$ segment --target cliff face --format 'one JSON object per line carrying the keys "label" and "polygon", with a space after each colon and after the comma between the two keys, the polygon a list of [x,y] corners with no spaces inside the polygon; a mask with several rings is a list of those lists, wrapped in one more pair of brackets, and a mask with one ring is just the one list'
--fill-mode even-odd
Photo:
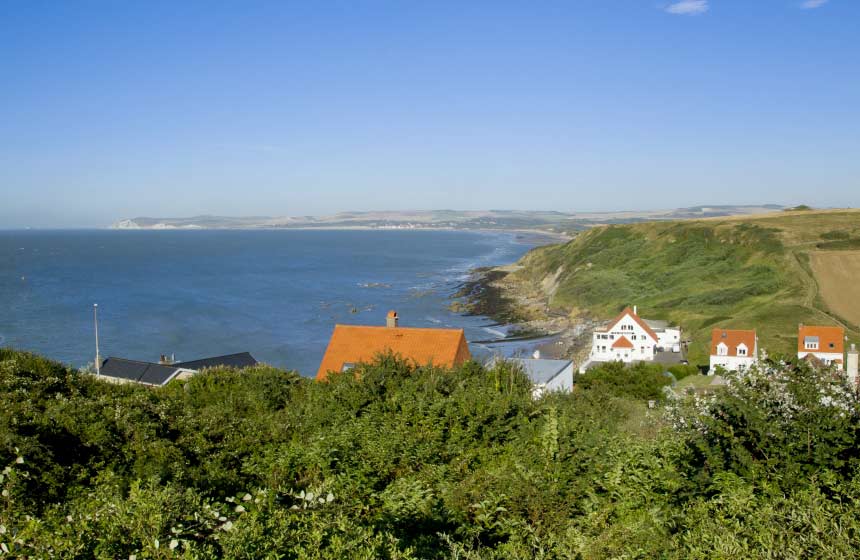
{"label": "cliff face", "polygon": [[566,244],[534,249],[520,261],[518,269],[505,279],[515,292],[540,294],[550,312],[608,318],[627,305],[637,304],[644,316],[681,323],[687,338],[692,338],[691,359],[702,360],[707,356],[707,334],[713,326],[756,328],[764,346],[771,352],[792,352],[798,322],[828,324],[844,322],[822,304],[817,295],[817,281],[806,263],[809,253],[823,248],[852,247],[853,243],[825,241],[836,231],[857,229],[860,211],[827,211],[819,212],[789,212],[756,217],[670,222],[657,222],[599,227],[582,233]]}

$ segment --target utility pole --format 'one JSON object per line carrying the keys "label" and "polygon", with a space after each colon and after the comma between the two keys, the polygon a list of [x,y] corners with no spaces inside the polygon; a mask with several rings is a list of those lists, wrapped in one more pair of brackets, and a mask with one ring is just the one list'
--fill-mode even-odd
{"label": "utility pole", "polygon": [[98,305],[97,303],[93,305],[94,317],[95,339],[95,345],[96,349],[95,358],[95,366],[96,374],[100,376],[100,360],[99,349],[98,326]]}

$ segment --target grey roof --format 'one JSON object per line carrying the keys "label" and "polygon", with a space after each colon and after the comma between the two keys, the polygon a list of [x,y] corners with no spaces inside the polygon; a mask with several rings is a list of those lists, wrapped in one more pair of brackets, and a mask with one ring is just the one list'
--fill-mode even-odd
{"label": "grey roof", "polygon": [[817,336],[805,336],[804,339],[804,344],[814,343],[817,344],[819,343],[819,337]]}
{"label": "grey roof", "polygon": [[655,330],[660,329],[665,329],[669,327],[669,322],[665,320],[661,320],[643,319],[644,322],[650,327]]}
{"label": "grey roof", "polygon": [[175,363],[175,366],[187,369],[198,370],[211,367],[223,366],[237,368],[241,368],[253,366],[259,362],[248,352],[241,352],[222,356],[206,358],[190,361]]}
{"label": "grey roof", "polygon": [[176,366],[136,361],[113,357],[109,357],[101,364],[100,375],[141,383],[160,386],[165,384],[177,374],[182,368]]}
{"label": "grey roof", "polygon": [[534,384],[544,384],[549,382],[565,369],[572,364],[571,360],[538,359],[520,358],[511,358],[507,361],[520,365],[526,374]]}

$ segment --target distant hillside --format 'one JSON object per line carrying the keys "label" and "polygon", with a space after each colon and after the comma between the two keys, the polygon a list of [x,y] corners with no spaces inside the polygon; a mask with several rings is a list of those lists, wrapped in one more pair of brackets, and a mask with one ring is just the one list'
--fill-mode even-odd
{"label": "distant hillside", "polygon": [[[794,352],[798,323],[843,324],[856,339],[860,326],[857,292],[860,281],[851,271],[860,271],[860,210],[830,210],[826,211],[792,211],[757,216],[605,226],[585,231],[568,243],[535,249],[521,260],[522,267],[511,275],[510,280],[545,297],[550,309],[608,318],[626,305],[638,304],[642,316],[679,322],[694,341],[690,355],[691,361],[706,362],[710,330],[714,327],[758,328],[761,344],[771,352]],[[823,280],[826,290],[818,289]]]}
{"label": "distant hillside", "polygon": [[649,220],[668,220],[751,214],[779,210],[783,207],[775,205],[756,206],[704,206],[667,210],[637,212],[571,213],[551,211],[523,211],[501,210],[471,211],[438,210],[428,211],[397,211],[345,212],[323,217],[304,216],[290,217],[250,217],[200,216],[173,218],[141,217],[119,220],[111,226],[115,229],[223,229],[256,228],[396,228],[401,229],[422,228],[491,229],[537,229],[559,233],[570,233],[603,224],[628,223]]}

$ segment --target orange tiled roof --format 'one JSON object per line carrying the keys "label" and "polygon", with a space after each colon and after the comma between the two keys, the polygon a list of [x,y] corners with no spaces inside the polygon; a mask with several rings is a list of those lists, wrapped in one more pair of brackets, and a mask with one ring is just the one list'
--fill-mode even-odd
{"label": "orange tiled roof", "polygon": [[634,348],[633,343],[624,336],[622,335],[612,344],[612,348]]}
{"label": "orange tiled roof", "polygon": [[317,380],[325,380],[330,372],[341,372],[345,364],[352,364],[372,361],[377,354],[390,351],[422,365],[431,364],[447,367],[454,367],[472,358],[462,329],[405,328],[400,327],[336,325],[316,377]]}
{"label": "orange tiled roof", "polygon": [[728,356],[737,356],[737,348],[741,343],[745,344],[748,350],[748,357],[752,357],[756,349],[756,330],[713,329],[712,334],[711,347],[710,351],[711,355],[717,355],[717,347],[721,341],[728,347]]}
{"label": "orange tiled roof", "polygon": [[604,331],[611,331],[614,326],[627,315],[631,316],[636,323],[656,342],[658,341],[658,337],[651,327],[636,314],[633,311],[630,307],[626,307],[609,325]]}
{"label": "orange tiled roof", "polygon": [[[845,334],[843,328],[838,326],[812,326],[800,325],[798,332],[798,352],[809,352],[832,353],[844,354],[844,340]],[[819,343],[817,350],[806,350],[804,344],[805,337],[818,337]]]}

